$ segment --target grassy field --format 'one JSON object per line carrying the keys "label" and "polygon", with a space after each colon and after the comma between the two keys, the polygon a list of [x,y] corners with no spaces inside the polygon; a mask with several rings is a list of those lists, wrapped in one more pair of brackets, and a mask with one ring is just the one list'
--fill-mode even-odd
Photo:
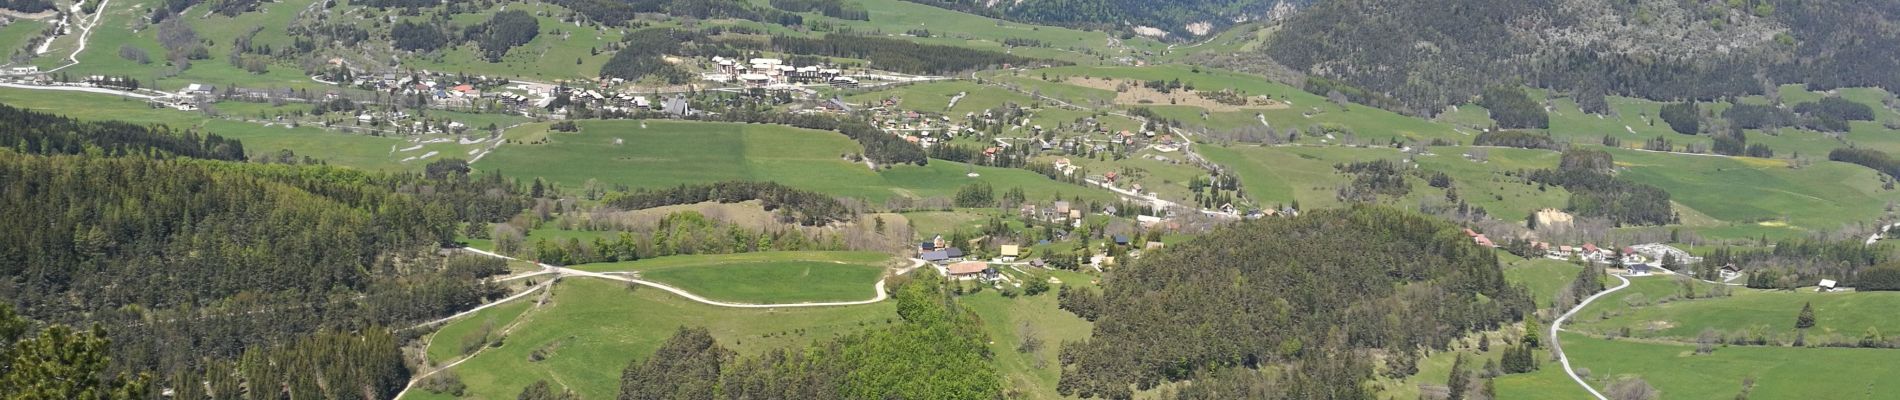
{"label": "grassy field", "polygon": [[[1012,299],[1004,297],[994,290],[986,290],[980,293],[960,297],[959,303],[976,313],[982,320],[991,341],[990,346],[994,361],[1003,374],[1005,388],[1020,392],[1025,399],[1052,399],[1063,398],[1056,392],[1056,385],[1060,377],[1058,354],[1062,342],[1084,340],[1090,336],[1091,323],[1057,307],[1057,299],[1054,291],[1035,296],[1025,296]],[[1063,276],[1063,283],[1071,285],[1085,285],[1089,282],[1080,276]],[[1041,343],[1033,348],[1022,348],[1025,340]]]}
{"label": "grassy field", "polygon": [[1808,289],[1797,291],[1770,291],[1739,289],[1729,297],[1674,301],[1666,303],[1629,307],[1613,308],[1611,317],[1577,324],[1577,330],[1587,332],[1606,332],[1628,327],[1636,337],[1691,341],[1706,328],[1726,332],[1762,332],[1771,337],[1791,342],[1795,334],[1794,324],[1795,316],[1804,304],[1813,304],[1817,325],[1808,332],[1811,341],[1823,335],[1837,334],[1854,340],[1871,328],[1884,332],[1900,332],[1900,321],[1890,317],[1890,311],[1900,307],[1900,293],[1888,292],[1841,293],[1818,293]]}
{"label": "grassy field", "polygon": [[[899,99],[898,107],[914,111],[941,113],[959,119],[967,113],[979,113],[985,110],[998,108],[1008,103],[1013,103],[1026,106],[1034,101],[1030,97],[993,86],[980,85],[969,81],[943,81],[905,85],[889,89],[857,94],[845,99],[852,104],[876,102],[892,97]],[[967,95],[957,101],[955,107],[950,107],[949,101],[960,93]]]}
{"label": "grassy field", "polygon": [[1846,224],[1869,221],[1883,214],[1885,204],[1900,197],[1896,192],[1881,190],[1877,172],[1850,164],[1822,161],[1801,169],[1787,168],[1785,161],[1747,158],[1700,157],[1616,150],[1613,154],[1619,164],[1629,167],[1620,175],[1632,180],[1657,186],[1669,191],[1675,201],[1722,221],[1745,223],[1767,222],[1784,222],[1789,225],[1814,229],[1834,229]]}
{"label": "grassy field", "polygon": [[[896,37],[913,29],[926,29],[934,34],[931,38],[904,38],[923,43],[959,46],[1001,51],[1024,56],[1057,59],[1080,63],[1100,63],[1098,55],[1111,57],[1135,51],[1157,52],[1167,46],[1151,39],[1137,38],[1120,41],[1124,47],[1110,47],[1111,37],[1106,33],[1047,26],[1039,26],[999,20],[901,0],[858,0],[870,14],[870,21],[846,21],[806,14],[806,18],[834,22],[858,32],[867,32]],[[1005,47],[1002,42],[1011,38],[1036,40],[1046,43],[1048,47]]]}
{"label": "grassy field", "polygon": [[1288,108],[1217,113],[1211,113],[1204,121],[1197,108],[1153,106],[1156,111],[1170,118],[1213,129],[1227,129],[1260,123],[1256,114],[1263,115],[1270,124],[1277,129],[1325,124],[1335,124],[1353,129],[1361,140],[1380,140],[1396,137],[1423,140],[1438,138],[1453,140],[1469,140],[1466,136],[1455,131],[1449,126],[1357,104],[1349,104],[1344,109],[1327,101],[1324,97],[1253,75],[1207,68],[1197,68],[1181,65],[1158,65],[1143,67],[1096,67],[1078,66],[1041,69],[1033,72],[1046,72],[1053,76],[1083,76],[1143,80],[1179,80],[1202,91],[1229,89],[1248,96],[1266,96],[1289,104]]}
{"label": "grassy field", "polygon": [[24,19],[14,19],[9,23],[0,27],[0,48],[8,52],[25,50],[29,40],[39,35],[50,24],[38,20]]}
{"label": "grassy field", "polygon": [[[1731,399],[1741,392],[1743,379],[1753,377],[1757,382],[1749,398],[1773,399],[1814,398],[1847,399],[1870,399],[1887,398],[1900,389],[1900,382],[1873,371],[1889,371],[1893,365],[1900,364],[1900,351],[1832,348],[1724,347],[1705,355],[1696,355],[1694,345],[1643,342],[1628,340],[1611,341],[1574,333],[1564,333],[1563,344],[1574,365],[1590,370],[1592,384],[1601,390],[1609,377],[1629,375],[1639,376],[1662,392],[1662,399]],[[1504,382],[1500,382],[1500,392],[1507,393]]]}
{"label": "grassy field", "polygon": [[461,351],[462,339],[476,334],[484,329],[491,329],[493,333],[497,333],[529,311],[534,305],[532,301],[516,301],[511,303],[489,308],[469,317],[450,322],[436,331],[430,341],[427,350],[427,357],[430,362],[438,364],[445,363],[464,355]]}
{"label": "grassy field", "polygon": [[578,187],[590,178],[605,184],[624,184],[638,189],[733,180],[771,181],[829,194],[881,201],[896,195],[917,198],[952,196],[962,185],[986,181],[999,191],[1020,187],[1033,199],[1081,196],[1088,199],[1111,200],[1114,195],[1104,190],[1056,183],[1043,176],[1023,170],[972,166],[934,159],[925,166],[904,165],[873,171],[861,164],[844,160],[840,155],[861,152],[857,144],[837,133],[768,125],[666,121],[582,121],[580,133],[545,133],[546,125],[529,123],[510,132],[509,137],[522,137],[541,131],[547,135],[548,144],[512,144],[503,146],[476,165],[479,169],[520,177],[541,177],[568,187]]}
{"label": "grassy field", "polygon": [[[894,303],[886,302],[861,306],[785,309],[740,309],[715,307],[696,303],[662,291],[650,289],[629,289],[625,284],[594,279],[567,279],[555,286],[551,304],[526,312],[525,321],[507,336],[502,347],[490,349],[453,369],[468,386],[469,398],[511,398],[538,379],[571,389],[586,398],[605,399],[616,396],[620,373],[630,360],[644,359],[680,327],[702,326],[708,328],[722,345],[748,355],[771,349],[800,345],[896,321]],[[539,349],[547,356],[542,361],[530,361],[529,355]],[[465,321],[481,321],[480,315]]]}
{"label": "grassy field", "polygon": [[587,264],[576,267],[594,271],[634,271],[641,278],[664,283],[713,300],[747,303],[784,303],[867,300],[875,296],[872,286],[883,274],[891,258],[884,254],[864,252],[763,252],[726,255],[699,255],[666,257],[627,262]]}
{"label": "grassy field", "polygon": [[1549,307],[1554,300],[1557,293],[1561,291],[1575,279],[1582,268],[1572,263],[1543,258],[1523,259],[1501,252],[1498,257],[1505,262],[1504,271],[1506,279],[1513,284],[1523,284],[1530,292],[1533,299],[1540,308]]}

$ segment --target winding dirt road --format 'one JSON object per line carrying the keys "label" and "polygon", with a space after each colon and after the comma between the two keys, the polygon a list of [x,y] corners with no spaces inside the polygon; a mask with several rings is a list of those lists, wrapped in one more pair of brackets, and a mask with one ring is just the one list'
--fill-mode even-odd
{"label": "winding dirt road", "polygon": [[1551,325],[1549,335],[1551,344],[1556,351],[1559,361],[1570,378],[1585,389],[1595,398],[1599,400],[1608,400],[1608,398],[1583,380],[1575,371],[1561,345],[1558,335],[1564,322],[1593,302],[1605,296],[1630,286],[1630,281],[1622,276],[1613,274],[1609,275],[1620,280],[1621,284],[1586,298],[1573,308],[1555,320]]}

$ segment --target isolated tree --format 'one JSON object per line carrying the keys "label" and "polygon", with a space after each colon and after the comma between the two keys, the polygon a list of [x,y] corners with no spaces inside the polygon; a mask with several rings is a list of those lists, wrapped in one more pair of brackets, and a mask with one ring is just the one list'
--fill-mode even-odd
{"label": "isolated tree", "polygon": [[1796,329],[1803,329],[1812,328],[1815,324],[1815,317],[1810,303],[1804,303],[1803,309],[1799,312],[1796,323]]}
{"label": "isolated tree", "polygon": [[1448,391],[1447,400],[1463,400],[1465,397],[1465,391],[1469,381],[1469,377],[1465,369],[1466,358],[1461,352],[1454,361],[1447,382]]}

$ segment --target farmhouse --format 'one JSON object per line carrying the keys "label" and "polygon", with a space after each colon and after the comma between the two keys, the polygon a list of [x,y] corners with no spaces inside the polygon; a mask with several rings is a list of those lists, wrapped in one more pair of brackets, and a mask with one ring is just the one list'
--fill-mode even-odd
{"label": "farmhouse", "polygon": [[976,261],[966,261],[947,266],[944,271],[947,279],[958,280],[971,280],[976,279],[987,280],[994,279],[997,275],[995,270],[989,267],[987,263]]}
{"label": "farmhouse", "polygon": [[1000,245],[999,254],[1002,260],[1006,262],[1014,262],[1020,255],[1020,246],[1016,245]]}

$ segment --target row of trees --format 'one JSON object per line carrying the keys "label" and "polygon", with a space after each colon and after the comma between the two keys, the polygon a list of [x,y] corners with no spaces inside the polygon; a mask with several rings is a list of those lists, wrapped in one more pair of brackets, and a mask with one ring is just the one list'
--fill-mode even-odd
{"label": "row of trees", "polygon": [[1559,143],[1548,134],[1535,131],[1517,130],[1491,130],[1480,133],[1473,141],[1473,145],[1482,146],[1495,146],[1531,149],[1542,149],[1561,150]]}
{"label": "row of trees", "polygon": [[801,224],[811,226],[850,221],[854,214],[835,198],[814,192],[797,189],[773,182],[730,181],[699,185],[688,185],[659,189],[641,189],[606,199],[605,204],[618,208],[632,210],[644,209],[670,205],[693,204],[704,202],[731,203],[759,200],[767,211],[783,209]]}
{"label": "row of trees", "polygon": [[740,0],[554,0],[550,2],[574,11],[596,22],[610,26],[625,26],[643,12],[699,19],[739,19],[790,26],[803,24],[803,18],[797,14],[761,6]]}
{"label": "row of trees", "polygon": [[499,228],[495,236],[497,250],[507,253],[525,253],[539,262],[560,265],[571,265],[600,262],[630,261],[645,258],[695,254],[726,254],[768,251],[825,251],[848,250],[841,237],[807,233],[793,229],[766,231],[754,231],[708,218],[700,213],[688,211],[668,215],[650,232],[622,232],[613,237],[598,237],[586,242],[574,237],[564,241],[536,240],[531,247],[521,248],[523,239],[518,232]]}
{"label": "row of trees", "polygon": [[906,398],[959,399],[998,398],[1003,394],[1003,381],[990,359],[988,337],[975,314],[961,307],[936,278],[900,282],[892,290],[901,323],[820,342],[804,348],[775,349],[756,356],[742,356],[720,345],[705,328],[682,328],[650,356],[631,362],[622,373],[619,399],[875,399]]}
{"label": "row of trees", "polygon": [[1263,387],[1286,398],[1372,398],[1364,384],[1373,372],[1357,352],[1377,348],[1406,353],[1419,348],[1443,348],[1469,331],[1491,329],[1521,319],[1534,308],[1526,290],[1506,284],[1494,253],[1469,242],[1452,224],[1430,217],[1387,208],[1359,206],[1346,209],[1313,211],[1291,219],[1269,219],[1233,225],[1141,259],[1104,278],[1101,293],[1065,287],[1059,297],[1062,307],[1094,322],[1094,334],[1086,341],[1067,343],[1060,352],[1064,370],[1058,388],[1063,395],[1127,399],[1132,390],[1146,390],[1167,382],[1193,379],[1198,387],[1215,382],[1265,380],[1272,385],[1216,383],[1212,387]]}
{"label": "row of trees", "polygon": [[1057,61],[1028,58],[999,52],[946,45],[921,44],[906,40],[847,34],[832,33],[820,38],[781,36],[773,37],[770,44],[772,50],[796,54],[861,59],[868,60],[871,66],[879,69],[912,74],[947,74],[1008,64],[1021,65],[1032,64],[1053,64]]}
{"label": "row of trees", "polygon": [[25,154],[97,154],[107,156],[141,155],[158,158],[173,156],[222,160],[244,160],[245,150],[239,141],[224,138],[214,134],[201,134],[193,130],[177,131],[165,125],[146,126],[114,121],[95,122],[78,120],[4,105],[0,106],[0,146]]}

